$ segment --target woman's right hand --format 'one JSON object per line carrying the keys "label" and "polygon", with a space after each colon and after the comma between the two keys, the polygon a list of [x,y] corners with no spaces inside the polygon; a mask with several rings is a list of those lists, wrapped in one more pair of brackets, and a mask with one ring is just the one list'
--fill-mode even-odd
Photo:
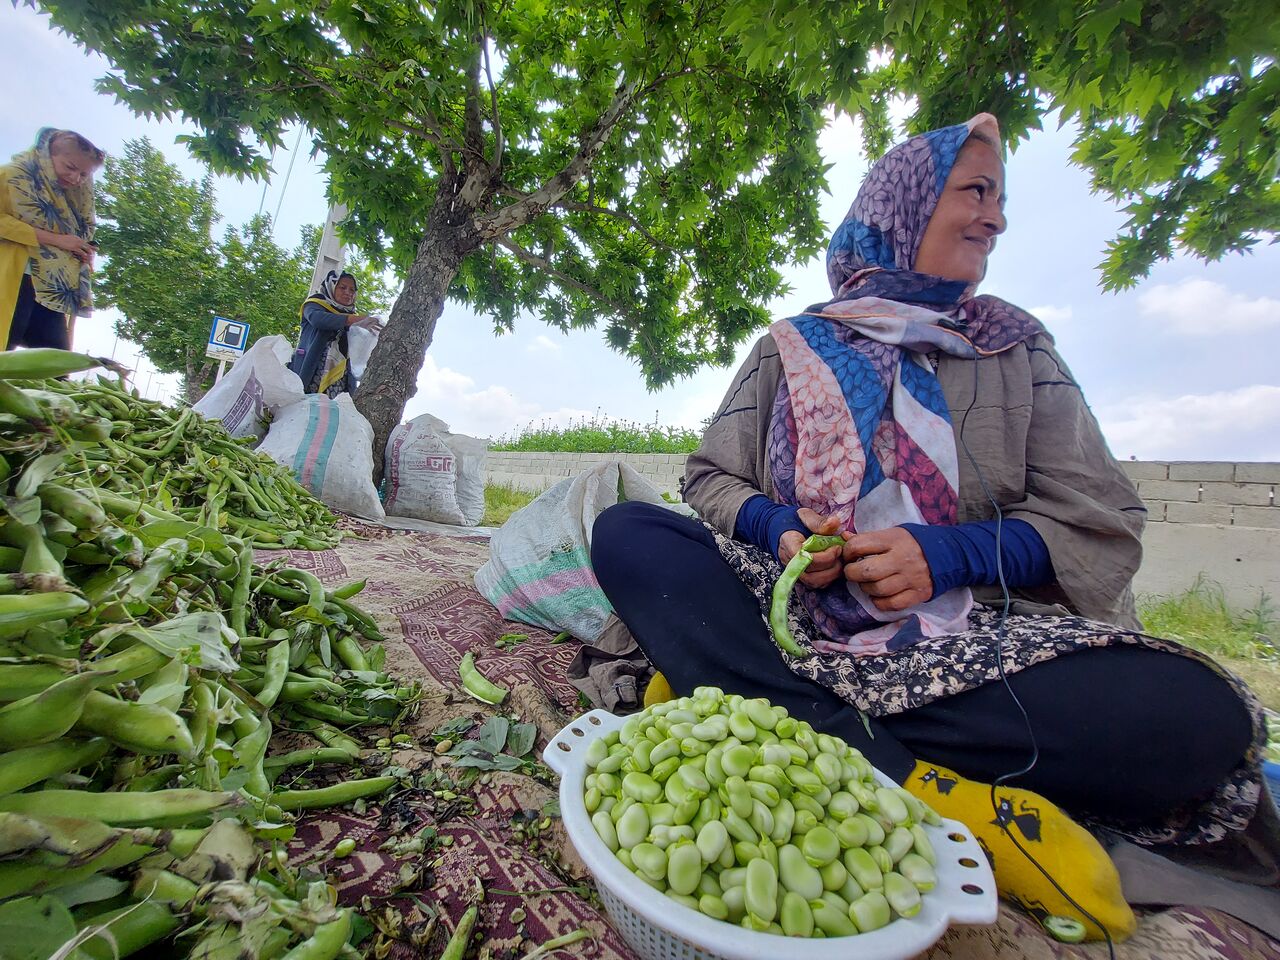
{"label": "woman's right hand", "polygon": [[[832,547],[813,555],[813,559],[799,582],[811,588],[818,589],[830,585],[843,575],[842,551],[841,547]],[[801,507],[797,515],[813,534],[832,535],[840,533],[840,520],[834,516],[823,517],[811,509]],[[779,540],[778,552],[780,562],[785,566],[800,550],[808,536],[798,531],[792,530],[784,533]]]}
{"label": "woman's right hand", "polygon": [[94,250],[86,240],[74,235],[54,233],[50,232],[48,236],[40,241],[45,245],[57,248],[70,253],[84,264],[90,262],[94,254]]}

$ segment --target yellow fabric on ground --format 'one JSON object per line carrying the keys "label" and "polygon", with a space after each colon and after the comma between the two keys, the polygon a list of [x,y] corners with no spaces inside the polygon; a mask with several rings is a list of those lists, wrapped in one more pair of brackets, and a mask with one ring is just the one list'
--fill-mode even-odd
{"label": "yellow fabric on ground", "polygon": [[1124,898],[1116,866],[1095,838],[1052,803],[1034,792],[1003,786],[996,789],[998,812],[992,808],[991,785],[969,780],[939,765],[919,761],[903,787],[945,816],[968,825],[991,860],[999,892],[1042,920],[1047,914],[1070,917],[1086,925],[1089,940],[1103,940],[1101,931],[1058,893],[1041,872],[1016,846],[1004,826],[1016,837],[1017,841],[1072,898],[1104,925],[1114,941],[1126,940],[1136,929],[1136,918]]}

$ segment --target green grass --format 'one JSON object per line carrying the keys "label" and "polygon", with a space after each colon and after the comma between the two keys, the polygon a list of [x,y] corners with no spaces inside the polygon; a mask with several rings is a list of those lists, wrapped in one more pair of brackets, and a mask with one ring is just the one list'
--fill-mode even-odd
{"label": "green grass", "polygon": [[700,443],[700,435],[685,428],[626,422],[611,421],[598,415],[564,428],[552,426],[545,422],[537,426],[530,424],[510,437],[500,437],[490,448],[495,451],[540,452],[686,454],[694,451]]}
{"label": "green grass", "polygon": [[480,524],[487,526],[501,526],[515,512],[535,499],[540,494],[519,489],[508,483],[485,483],[485,511]]}
{"label": "green grass", "polygon": [[1141,597],[1139,612],[1146,631],[1155,636],[1166,637],[1207,653],[1244,679],[1270,710],[1280,712],[1280,618],[1267,597],[1262,596],[1256,606],[1239,614],[1228,608],[1221,586],[1202,578],[1182,594],[1171,597]]}

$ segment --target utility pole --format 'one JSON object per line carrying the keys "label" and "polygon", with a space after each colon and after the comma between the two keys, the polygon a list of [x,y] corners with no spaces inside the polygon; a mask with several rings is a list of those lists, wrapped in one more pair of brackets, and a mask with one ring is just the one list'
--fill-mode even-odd
{"label": "utility pole", "polygon": [[314,267],[312,282],[309,293],[318,289],[330,270],[341,271],[345,263],[346,249],[336,232],[336,225],[347,217],[348,211],[344,203],[330,206],[322,233]]}

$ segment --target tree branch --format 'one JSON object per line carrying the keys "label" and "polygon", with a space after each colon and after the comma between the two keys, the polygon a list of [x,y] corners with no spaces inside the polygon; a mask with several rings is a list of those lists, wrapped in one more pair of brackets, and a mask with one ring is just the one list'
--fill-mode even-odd
{"label": "tree branch", "polygon": [[540,188],[519,201],[478,219],[476,225],[482,240],[492,241],[527,223],[561,199],[581,180],[617,125],[620,119],[640,98],[672,79],[693,72],[692,68],[660,75],[642,89],[637,81],[633,81],[618,88],[612,101],[585,136],[578,151],[570,162]]}
{"label": "tree branch", "polygon": [[484,68],[490,93],[491,102],[492,120],[495,136],[495,150],[491,167],[496,175],[501,169],[504,147],[504,139],[499,115],[497,91],[493,81],[488,45],[490,40],[485,19],[485,7],[481,3],[480,10],[480,18],[482,35],[481,42],[481,48],[484,60]]}
{"label": "tree branch", "polygon": [[579,292],[605,305],[619,316],[637,320],[634,314],[624,305],[614,300],[588,284],[571,277],[559,270],[547,260],[525,249],[506,236],[502,236],[495,239],[496,244],[508,250],[518,258],[554,278],[562,285]]}
{"label": "tree branch", "polygon": [[[437,147],[441,154],[443,163],[446,169],[453,169],[452,153],[461,151],[461,146],[446,134],[433,114],[429,110],[425,116],[416,116],[422,125],[417,125],[395,120],[388,120],[388,125],[407,133],[420,137]],[[287,65],[307,78],[310,84],[323,90],[336,100],[345,99],[342,93],[331,84],[323,80],[303,64],[293,63]]]}
{"label": "tree branch", "polygon": [[[467,66],[467,84],[465,96],[465,141],[468,152],[484,162],[485,157],[482,121],[479,104],[479,70],[482,51],[477,49],[477,54]],[[482,45],[477,43],[478,48]]]}
{"label": "tree branch", "polygon": [[684,252],[655,238],[642,223],[629,214],[606,207],[566,200],[562,198],[552,206],[568,211],[603,215],[626,222],[653,246],[658,249],[666,250],[679,258],[686,268],[696,275],[693,267],[685,257]]}

